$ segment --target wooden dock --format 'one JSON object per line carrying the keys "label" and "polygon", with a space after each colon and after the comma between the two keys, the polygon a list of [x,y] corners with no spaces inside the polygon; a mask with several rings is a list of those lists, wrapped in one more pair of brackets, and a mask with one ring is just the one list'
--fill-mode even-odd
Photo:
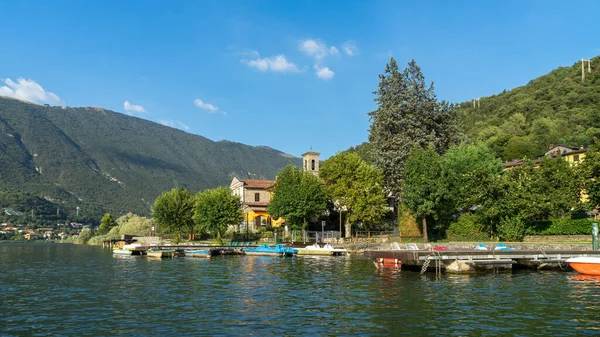
{"label": "wooden dock", "polygon": [[402,269],[408,270],[463,273],[483,271],[496,271],[518,269],[535,269],[539,270],[546,269],[571,270],[566,261],[570,257],[600,256],[600,251],[586,250],[567,251],[563,250],[550,250],[546,251],[538,250],[490,250],[486,251],[480,250],[448,250],[444,251],[422,250],[366,250],[363,255],[376,259],[380,258],[387,259],[397,259],[401,261]]}
{"label": "wooden dock", "polygon": [[144,250],[150,249],[167,250],[171,249],[174,250],[180,254],[186,251],[202,249],[206,249],[211,252],[211,256],[224,255],[244,255],[243,251],[240,249],[244,247],[224,246],[198,245],[153,245],[144,247]]}

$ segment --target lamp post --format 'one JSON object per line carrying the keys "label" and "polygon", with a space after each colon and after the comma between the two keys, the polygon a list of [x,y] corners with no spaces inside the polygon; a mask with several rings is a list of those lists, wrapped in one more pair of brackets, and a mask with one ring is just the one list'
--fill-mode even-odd
{"label": "lamp post", "polygon": [[246,224],[246,231],[245,229],[246,234],[245,236],[247,240],[248,238],[248,211],[246,214],[246,220],[245,218],[246,222],[245,220]]}
{"label": "lamp post", "polygon": [[592,249],[594,250],[598,250],[598,231],[599,233],[598,227],[598,223],[594,223],[596,222],[592,223]]}
{"label": "lamp post", "polygon": [[324,228],[326,224],[326,221],[322,221],[321,223],[322,227],[322,230],[321,243],[324,243]]}

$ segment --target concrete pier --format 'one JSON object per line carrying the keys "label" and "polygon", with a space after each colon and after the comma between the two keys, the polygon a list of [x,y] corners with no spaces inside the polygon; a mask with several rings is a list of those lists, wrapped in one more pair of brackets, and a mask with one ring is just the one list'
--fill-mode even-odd
{"label": "concrete pier", "polygon": [[444,251],[422,250],[366,250],[363,255],[374,258],[399,259],[402,263],[402,268],[409,270],[422,270],[431,271],[440,270],[444,272],[472,272],[488,270],[535,269],[552,269],[571,270],[566,262],[567,258],[576,257],[595,256],[600,257],[600,251],[584,250],[552,250],[548,251],[536,250],[511,250],[507,251],[495,250],[484,251],[478,250],[448,250]]}

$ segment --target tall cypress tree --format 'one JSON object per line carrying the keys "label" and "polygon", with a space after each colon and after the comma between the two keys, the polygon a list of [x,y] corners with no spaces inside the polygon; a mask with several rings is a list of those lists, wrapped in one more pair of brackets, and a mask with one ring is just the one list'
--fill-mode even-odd
{"label": "tall cypress tree", "polygon": [[404,163],[413,147],[426,148],[431,144],[436,152],[443,153],[449,146],[455,142],[457,134],[455,123],[455,107],[444,102],[438,102],[434,91],[433,82],[428,86],[419,66],[413,59],[401,73],[395,60],[392,57],[383,74],[379,75],[380,81],[378,90],[374,92],[377,109],[369,113],[370,119],[370,129],[369,140],[373,148],[374,165],[383,171],[386,189],[396,200],[400,200],[402,188]]}

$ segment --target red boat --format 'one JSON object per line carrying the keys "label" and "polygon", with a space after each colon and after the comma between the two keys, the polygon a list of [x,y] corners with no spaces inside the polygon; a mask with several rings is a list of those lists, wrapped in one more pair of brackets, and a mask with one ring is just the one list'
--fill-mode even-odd
{"label": "red boat", "polygon": [[600,257],[578,257],[574,258],[570,258],[565,261],[575,270],[582,274],[591,275],[600,275]]}
{"label": "red boat", "polygon": [[397,268],[401,268],[401,260],[393,258],[376,258],[376,262],[375,265],[379,268],[391,268],[395,269]]}

